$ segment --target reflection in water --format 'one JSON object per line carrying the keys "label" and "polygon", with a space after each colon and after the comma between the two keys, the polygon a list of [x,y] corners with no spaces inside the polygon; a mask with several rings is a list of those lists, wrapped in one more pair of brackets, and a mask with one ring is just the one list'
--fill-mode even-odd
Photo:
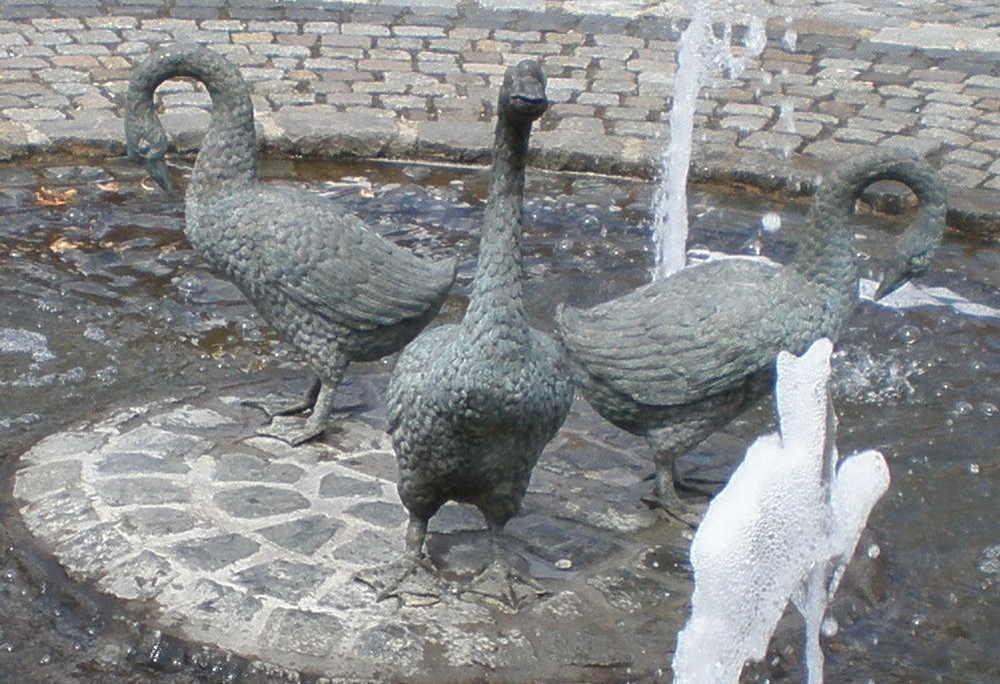
{"label": "reflection in water", "polygon": [[[140,186],[140,169],[115,160],[105,165],[0,168],[0,288],[5,302],[0,327],[0,455],[8,460],[45,435],[107,406],[197,383],[213,388],[302,368],[287,347],[260,321],[236,289],[208,271],[183,239],[183,204]],[[865,302],[834,355],[834,395],[842,450],[877,447],[891,464],[893,484],[869,521],[890,585],[871,584],[863,595],[844,595],[831,610],[840,627],[826,664],[829,681],[927,682],[939,676],[1000,682],[995,646],[1000,637],[1000,614],[991,601],[1000,587],[1000,573],[995,570],[1000,531],[995,515],[1000,473],[995,446],[1000,440],[1000,320],[967,315],[954,305],[890,310]],[[588,307],[630,291],[646,281],[653,260],[648,231],[652,189],[646,184],[597,177],[529,174],[525,211],[525,297],[532,325],[549,332],[557,303]],[[266,176],[297,179],[316,191],[335,193],[384,236],[426,255],[460,257],[459,281],[438,320],[453,323],[462,315],[473,273],[486,172],[419,166],[314,163],[271,159],[261,169]],[[50,605],[1,549],[0,615],[0,663],[26,668],[46,658],[52,663],[28,672],[38,680],[95,670],[109,680],[133,677],[125,656],[71,610]],[[759,233],[761,255],[786,263],[803,221],[803,207],[778,207],[725,191],[692,193],[692,241],[711,251],[738,253]],[[923,285],[950,290],[971,303],[1000,310],[1000,251],[952,241],[942,247]],[[883,219],[859,218],[860,248],[870,259],[865,276],[876,280],[893,247]],[[779,625],[775,655],[751,674],[759,681],[797,681],[797,636],[783,636]],[[728,431],[742,452],[753,437],[772,430],[767,406],[741,417]],[[42,185],[55,192],[77,189],[69,205],[37,207],[33,194]],[[762,214],[778,211],[783,228],[775,233],[759,232]],[[354,372],[387,374],[389,364],[363,364]],[[164,681],[187,681],[179,675],[164,675]]]}

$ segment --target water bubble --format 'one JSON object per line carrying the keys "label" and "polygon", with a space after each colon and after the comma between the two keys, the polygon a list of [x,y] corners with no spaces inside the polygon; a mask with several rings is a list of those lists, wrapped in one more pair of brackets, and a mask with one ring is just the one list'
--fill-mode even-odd
{"label": "water bubble", "polygon": [[598,217],[592,214],[586,214],[581,221],[581,226],[588,229],[597,227],[600,223]]}
{"label": "water bubble", "polygon": [[760,219],[761,226],[766,233],[773,233],[780,229],[782,222],[780,214],[773,212],[766,212]]}
{"label": "water bubble", "polygon": [[572,560],[564,558],[556,561],[554,565],[557,569],[564,570],[568,570],[572,568]]}
{"label": "water bubble", "polygon": [[919,340],[922,336],[922,332],[920,328],[914,325],[906,324],[897,329],[893,334],[893,339],[897,340],[909,345]]}
{"label": "water bubble", "polygon": [[980,410],[984,415],[988,416],[992,416],[997,414],[1000,410],[996,405],[990,402],[984,402],[980,404]]}
{"label": "water bubble", "polygon": [[839,630],[839,624],[835,618],[827,617],[821,622],[821,631],[824,636],[829,637],[835,636]]}
{"label": "water bubble", "polygon": [[789,27],[785,31],[782,36],[781,42],[782,46],[785,51],[793,53],[796,51],[798,34],[794,28]]}
{"label": "water bubble", "polygon": [[880,554],[880,545],[872,543],[874,544],[869,545],[867,549],[867,554],[869,558],[874,559],[878,558]]}
{"label": "water bubble", "polygon": [[996,574],[1000,575],[1000,543],[986,548],[983,552],[978,566],[981,572],[988,574]]}
{"label": "water bubble", "polygon": [[967,415],[972,412],[973,412],[974,408],[972,404],[966,401],[958,401],[955,405],[952,411],[955,415]]}
{"label": "water bubble", "polygon": [[980,468],[979,464],[975,463],[969,463],[968,469],[971,474],[978,475],[980,472]]}
{"label": "water bubble", "polygon": [[190,297],[204,290],[206,285],[196,276],[192,274],[187,274],[179,279],[176,286],[185,296]]}

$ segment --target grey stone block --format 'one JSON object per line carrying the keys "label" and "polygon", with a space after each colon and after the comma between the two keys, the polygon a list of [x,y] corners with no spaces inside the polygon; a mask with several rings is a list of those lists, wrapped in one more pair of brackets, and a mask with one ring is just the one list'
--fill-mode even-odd
{"label": "grey stone block", "polygon": [[271,613],[264,628],[261,639],[266,647],[280,651],[290,651],[309,656],[330,656],[341,643],[343,636],[343,623],[333,615],[307,611],[278,608]]}
{"label": "grey stone block", "polygon": [[153,477],[130,477],[107,479],[96,483],[95,488],[106,504],[113,507],[131,505],[159,505],[173,503],[186,503],[191,499],[187,488],[168,479]]}
{"label": "grey stone block", "polygon": [[241,535],[234,533],[228,533],[204,539],[179,543],[173,548],[173,552],[182,563],[197,569],[212,571],[216,570],[256,553],[260,548],[259,544]]}
{"label": "grey stone block", "polygon": [[257,518],[288,513],[297,510],[308,508],[310,504],[306,498],[297,492],[292,490],[260,485],[249,486],[221,491],[215,494],[213,501],[220,509],[237,518]]}
{"label": "grey stone block", "polygon": [[321,497],[329,498],[352,497],[374,497],[380,493],[381,487],[378,483],[370,480],[364,480],[336,474],[329,474],[324,476],[320,483],[319,493]]}
{"label": "grey stone block", "polygon": [[197,518],[185,510],[165,507],[148,507],[128,512],[123,515],[123,526],[129,531],[146,536],[157,537],[185,532],[194,528],[199,522]]}
{"label": "grey stone block", "polygon": [[100,586],[120,597],[129,600],[150,600],[157,596],[160,592],[176,575],[171,566],[163,557],[145,549],[137,555],[113,566],[99,582]]}
{"label": "grey stone block", "polygon": [[260,482],[293,483],[298,481],[304,473],[303,469],[293,464],[281,463],[272,464],[260,457],[248,454],[236,453],[220,456],[213,472],[213,477],[217,480],[225,482],[236,481],[256,481]]}
{"label": "grey stone block", "polygon": [[305,555],[311,555],[330,540],[342,526],[341,522],[323,515],[316,515],[260,529],[256,532],[277,545]]}
{"label": "grey stone block", "polygon": [[340,112],[334,107],[326,105],[315,105],[304,107],[288,108],[274,114],[274,121],[284,131],[283,136],[291,148],[302,154],[318,154],[337,157],[348,156],[380,156],[388,152],[399,133],[398,125],[391,115],[380,115],[370,111],[362,112]]}
{"label": "grey stone block", "polygon": [[243,592],[206,579],[200,579],[195,585],[190,594],[189,600],[192,604],[196,615],[201,613],[207,616],[212,616],[220,614],[230,616],[233,621],[248,622],[260,611],[262,604],[260,600]]}
{"label": "grey stone block", "polygon": [[189,466],[181,460],[176,459],[168,459],[141,453],[116,452],[107,454],[97,464],[97,469],[99,473],[112,475],[135,474],[151,474],[155,473],[172,474],[184,474],[190,470]]}
{"label": "grey stone block", "polygon": [[323,581],[333,573],[332,569],[293,561],[277,560],[270,562],[252,566],[235,574],[236,582],[247,588],[250,595],[265,595],[295,603],[314,592]]}
{"label": "grey stone block", "polygon": [[90,432],[77,433],[71,432],[61,432],[54,435],[47,437],[39,442],[23,455],[20,460],[24,463],[42,463],[70,458],[87,454],[103,444],[107,437],[101,434]]}
{"label": "grey stone block", "polygon": [[75,460],[63,460],[58,462],[39,464],[22,470],[18,473],[13,492],[16,498],[28,500],[34,500],[46,493],[69,488],[79,481],[82,462]]}
{"label": "grey stone block", "polygon": [[403,524],[409,518],[403,506],[381,501],[371,501],[357,504],[346,510],[348,513],[373,525],[385,528],[394,528]]}

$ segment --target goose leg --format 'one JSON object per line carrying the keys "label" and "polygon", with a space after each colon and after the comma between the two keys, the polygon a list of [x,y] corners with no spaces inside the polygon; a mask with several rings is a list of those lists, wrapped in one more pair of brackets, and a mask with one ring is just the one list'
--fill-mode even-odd
{"label": "goose leg", "polygon": [[507,547],[503,523],[490,522],[492,558],[489,564],[470,581],[462,591],[462,595],[477,599],[484,599],[489,603],[514,611],[538,597],[549,593],[530,577],[519,571],[510,561],[511,552]]}
{"label": "goose leg", "polygon": [[427,521],[411,514],[406,535],[406,550],[402,558],[384,565],[360,571],[355,575],[355,579],[375,589],[377,601],[396,596],[406,605],[431,605],[439,601],[443,590],[434,567],[422,552],[427,526]]}
{"label": "goose leg", "polygon": [[243,405],[262,410],[269,419],[278,416],[289,416],[304,413],[314,407],[323,382],[318,377],[313,380],[305,396],[300,400],[289,402],[270,402],[265,399],[257,400],[253,399],[241,401]]}
{"label": "goose leg", "polygon": [[694,528],[699,524],[703,516],[703,511],[682,500],[677,493],[674,482],[672,463],[663,463],[657,462],[654,478],[654,492],[653,498],[646,501],[653,507],[661,509],[669,516]]}
{"label": "goose leg", "polygon": [[309,416],[303,423],[299,418],[283,415],[274,416],[270,424],[259,429],[258,434],[283,440],[293,446],[307,442],[323,434],[327,420],[333,408],[337,390],[340,384],[347,365],[347,360],[341,358],[333,367],[333,371],[328,378],[321,378],[318,391]]}

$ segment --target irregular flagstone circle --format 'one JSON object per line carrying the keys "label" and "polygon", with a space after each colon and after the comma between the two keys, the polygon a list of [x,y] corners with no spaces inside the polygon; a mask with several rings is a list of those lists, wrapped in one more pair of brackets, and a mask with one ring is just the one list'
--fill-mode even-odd
{"label": "irregular flagstone circle", "polygon": [[[168,399],[118,410],[43,439],[21,457],[13,488],[22,518],[44,552],[52,553],[73,581],[86,582],[135,606],[143,621],[185,639],[212,644],[243,656],[295,670],[377,681],[461,681],[486,677],[495,680],[610,681],[640,673],[653,676],[668,662],[676,633],[686,618],[687,574],[660,564],[664,540],[686,545],[678,530],[649,512],[637,501],[635,473],[643,467],[641,456],[570,431],[558,441],[555,457],[543,456],[521,515],[508,526],[531,560],[531,572],[551,593],[517,609],[472,602],[455,590],[433,606],[407,599],[376,602],[374,591],[354,578],[355,572],[393,559],[402,551],[407,515],[395,492],[395,463],[389,440],[376,418],[341,418],[323,442],[292,448],[276,440],[254,435],[261,415],[242,406],[237,396]],[[457,588],[488,552],[485,525],[475,508],[450,504],[432,521],[427,550]],[[596,464],[594,469],[579,470],[577,462]]]}

